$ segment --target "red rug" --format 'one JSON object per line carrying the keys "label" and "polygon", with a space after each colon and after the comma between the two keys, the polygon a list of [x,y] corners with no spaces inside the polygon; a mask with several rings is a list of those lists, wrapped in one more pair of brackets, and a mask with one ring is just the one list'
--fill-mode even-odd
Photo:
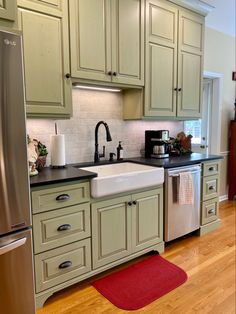
{"label": "red rug", "polygon": [[187,279],[187,274],[182,269],[163,258],[159,255],[154,255],[147,259],[130,266],[122,270],[107,276],[94,282],[93,285],[99,292],[117,307],[126,310],[134,310],[139,309],[145,306],[184,283]]}

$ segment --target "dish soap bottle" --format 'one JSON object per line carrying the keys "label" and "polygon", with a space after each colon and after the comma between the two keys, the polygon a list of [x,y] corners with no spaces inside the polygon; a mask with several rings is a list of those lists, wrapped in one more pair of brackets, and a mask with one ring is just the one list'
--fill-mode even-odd
{"label": "dish soap bottle", "polygon": [[119,144],[117,148],[117,160],[122,160],[124,156],[123,151],[124,153],[123,147],[121,145],[121,141],[119,141]]}

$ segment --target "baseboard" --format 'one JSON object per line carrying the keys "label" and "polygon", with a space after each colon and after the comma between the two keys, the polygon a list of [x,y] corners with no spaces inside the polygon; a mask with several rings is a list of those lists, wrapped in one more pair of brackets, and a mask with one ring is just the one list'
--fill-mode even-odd
{"label": "baseboard", "polygon": [[227,200],[228,200],[228,195],[221,195],[223,196],[219,196],[219,202],[221,202]]}

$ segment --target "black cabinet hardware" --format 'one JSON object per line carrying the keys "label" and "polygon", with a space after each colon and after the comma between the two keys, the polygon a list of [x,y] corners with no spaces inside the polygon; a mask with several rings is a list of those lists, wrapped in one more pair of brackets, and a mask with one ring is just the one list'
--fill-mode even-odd
{"label": "black cabinet hardware", "polygon": [[64,201],[69,200],[70,196],[67,194],[62,194],[56,197],[57,202],[58,201]]}
{"label": "black cabinet hardware", "polygon": [[65,76],[67,79],[71,77],[70,73],[67,73]]}
{"label": "black cabinet hardware", "polygon": [[57,229],[59,231],[63,231],[70,230],[71,229],[71,225],[69,224],[62,224],[64,225],[60,225]]}
{"label": "black cabinet hardware", "polygon": [[216,213],[215,212],[215,210],[214,209],[210,209],[209,211],[208,209],[208,214]]}
{"label": "black cabinet hardware", "polygon": [[64,262],[59,265],[59,269],[63,269],[68,268],[72,266],[72,262],[70,261],[66,261]]}

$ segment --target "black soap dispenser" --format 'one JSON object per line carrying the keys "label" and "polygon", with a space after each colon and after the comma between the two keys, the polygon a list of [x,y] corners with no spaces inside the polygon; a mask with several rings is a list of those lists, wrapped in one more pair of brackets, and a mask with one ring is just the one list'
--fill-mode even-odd
{"label": "black soap dispenser", "polygon": [[117,160],[123,160],[124,156],[123,151],[124,153],[123,147],[121,145],[121,141],[119,141],[119,144],[117,148]]}

